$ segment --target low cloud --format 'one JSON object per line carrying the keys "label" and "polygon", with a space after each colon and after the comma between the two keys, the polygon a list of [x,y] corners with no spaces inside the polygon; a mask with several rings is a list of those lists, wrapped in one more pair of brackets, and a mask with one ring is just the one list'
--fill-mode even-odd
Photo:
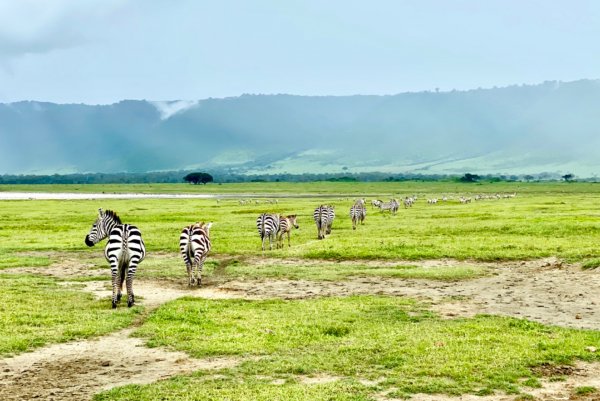
{"label": "low cloud", "polygon": [[10,60],[29,54],[40,54],[81,45],[89,41],[94,26],[98,22],[126,4],[127,0],[94,0],[82,2],[75,2],[67,0],[21,0],[19,1],[0,1],[0,62],[5,63]]}

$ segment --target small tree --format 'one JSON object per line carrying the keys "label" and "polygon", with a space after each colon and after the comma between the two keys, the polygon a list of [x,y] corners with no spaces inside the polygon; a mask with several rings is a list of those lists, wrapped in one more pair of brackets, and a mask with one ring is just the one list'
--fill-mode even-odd
{"label": "small tree", "polygon": [[480,176],[475,174],[466,173],[464,176],[459,179],[462,182],[476,182],[478,179],[479,181]]}
{"label": "small tree", "polygon": [[562,178],[567,182],[569,182],[573,180],[574,179],[574,175],[570,173],[569,174],[563,175]]}
{"label": "small tree", "polygon": [[209,182],[213,182],[213,178],[210,174],[202,172],[195,172],[187,175],[182,179],[187,182],[195,185],[201,183],[205,185],[205,184]]}
{"label": "small tree", "polygon": [[526,175],[522,178],[524,178],[526,182],[530,182],[534,180],[535,176],[534,178],[532,175]]}

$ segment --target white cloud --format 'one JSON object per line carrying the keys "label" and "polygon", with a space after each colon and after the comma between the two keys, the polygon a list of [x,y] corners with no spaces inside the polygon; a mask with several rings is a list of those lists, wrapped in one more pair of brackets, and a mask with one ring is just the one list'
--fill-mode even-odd
{"label": "white cloud", "polygon": [[85,43],[89,40],[89,30],[96,23],[126,4],[128,0],[99,0],[81,1],[59,0],[0,0],[0,61],[6,61],[26,54],[39,53],[45,53],[53,50],[72,47]]}
{"label": "white cloud", "polygon": [[179,101],[158,101],[150,102],[154,105],[161,116],[161,120],[165,120],[176,114],[184,111],[196,106],[199,101],[181,100]]}

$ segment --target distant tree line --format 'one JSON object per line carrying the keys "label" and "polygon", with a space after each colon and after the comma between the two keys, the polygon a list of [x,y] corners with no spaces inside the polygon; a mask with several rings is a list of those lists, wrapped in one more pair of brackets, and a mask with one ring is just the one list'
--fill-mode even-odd
{"label": "distant tree line", "polygon": [[394,174],[378,172],[362,173],[351,173],[347,172],[330,174],[325,173],[315,174],[256,174],[250,175],[224,170],[216,170],[209,173],[189,171],[152,172],[144,173],[96,173],[40,175],[0,175],[0,184],[123,184],[146,183],[180,183],[205,184],[210,182],[219,183],[264,182],[304,182],[321,181],[344,182],[375,182],[379,181],[390,182],[415,181],[450,181],[470,183],[485,182],[503,182],[572,181],[578,181],[597,182],[597,177],[581,179],[571,174],[546,173],[517,175],[480,175],[469,173],[462,175],[449,175],[404,173]]}

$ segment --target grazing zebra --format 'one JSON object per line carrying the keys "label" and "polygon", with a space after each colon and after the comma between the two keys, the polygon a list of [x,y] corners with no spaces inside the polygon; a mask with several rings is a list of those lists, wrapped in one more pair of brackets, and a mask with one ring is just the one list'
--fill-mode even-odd
{"label": "grazing zebra", "polygon": [[403,200],[404,206],[405,208],[412,207],[413,204],[415,200],[415,198],[411,197],[405,197],[404,202]]}
{"label": "grazing zebra", "polygon": [[331,232],[332,225],[335,215],[334,207],[330,205],[319,205],[315,210],[313,214],[313,218],[317,226],[318,234],[318,239],[324,239],[326,234],[330,234]]}
{"label": "grazing zebra", "polygon": [[290,240],[290,236],[292,228],[298,229],[300,227],[297,223],[297,215],[289,215],[287,216],[281,216],[279,222],[279,228],[278,235],[277,248],[283,248],[283,237],[287,234],[288,243],[288,247],[291,247]]}
{"label": "grazing zebra", "polygon": [[392,199],[388,202],[384,202],[380,203],[379,207],[382,212],[385,210],[390,210],[391,213],[395,215],[398,209],[399,205],[398,201],[396,199]]}
{"label": "grazing zebra", "polygon": [[123,224],[115,212],[108,210],[104,211],[99,208],[99,214],[89,233],[85,238],[85,243],[90,247],[95,245],[105,238],[109,236],[108,242],[105,248],[105,256],[111,267],[112,283],[112,308],[115,309],[122,296],[122,289],[124,281],[126,281],[128,307],[134,305],[135,300],[132,285],[137,266],[145,258],[145,246],[139,229],[135,226],[127,224]]}
{"label": "grazing zebra", "polygon": [[357,223],[360,222],[360,224],[364,224],[364,220],[366,216],[367,211],[363,200],[363,202],[357,201],[350,209],[350,218],[351,216],[353,230],[357,229],[356,228]]}
{"label": "grazing zebra", "polygon": [[262,250],[265,251],[265,241],[268,237],[269,243],[269,249],[272,250],[272,244],[276,241],[276,237],[279,230],[279,225],[280,219],[279,214],[267,214],[263,213],[258,217],[256,222],[258,231],[262,241]]}
{"label": "grazing zebra", "polygon": [[373,200],[371,201],[372,207],[376,208],[374,207],[379,207],[380,204],[384,202],[380,200]]}
{"label": "grazing zebra", "polygon": [[[212,223],[198,222],[183,228],[180,237],[180,251],[186,265],[188,276],[188,285],[192,287],[195,283],[199,288],[201,285],[201,276],[204,263],[211,248],[210,235],[210,230]],[[197,275],[194,274],[194,266],[197,266]]]}

